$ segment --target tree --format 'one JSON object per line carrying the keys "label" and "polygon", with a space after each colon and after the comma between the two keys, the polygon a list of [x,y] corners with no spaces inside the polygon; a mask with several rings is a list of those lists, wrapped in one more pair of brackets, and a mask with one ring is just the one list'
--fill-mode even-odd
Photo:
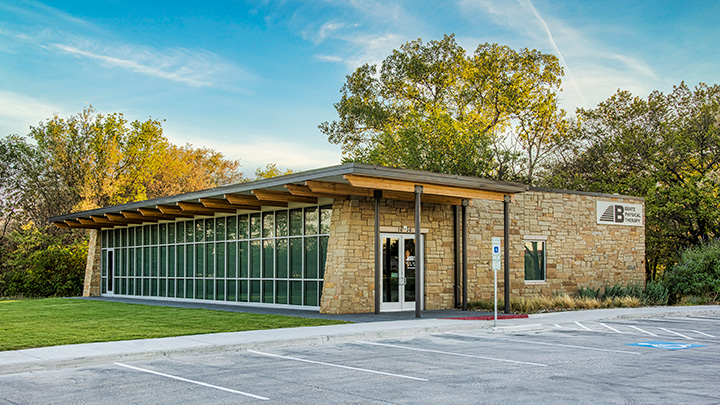
{"label": "tree", "polygon": [[528,49],[516,51],[508,47],[488,43],[479,45],[474,54],[470,55],[457,44],[453,35],[446,35],[442,40],[425,43],[419,40],[406,43],[384,60],[379,71],[375,65],[363,65],[350,75],[341,90],[341,99],[335,106],[340,120],[321,123],[319,127],[332,143],[341,145],[345,160],[455,174],[532,181],[536,171],[550,155],[549,151],[567,135],[568,122],[556,104],[562,70],[555,56]]}
{"label": "tree", "polygon": [[647,274],[653,280],[658,273],[670,268],[677,259],[680,248],[694,246],[720,235],[720,106],[720,86],[699,85],[693,90],[683,83],[666,95],[656,90],[645,99],[632,96],[629,92],[621,91],[592,110],[578,110],[582,123],[580,128],[585,144],[551,170],[543,181],[546,186],[598,192],[627,194],[646,197],[646,211]]}
{"label": "tree", "polygon": [[[81,246],[86,236],[82,230],[61,230],[48,224],[48,218],[72,211],[85,210],[111,205],[216,187],[242,181],[239,161],[226,159],[221,153],[208,148],[179,147],[172,144],[164,137],[160,121],[151,119],[129,122],[120,114],[100,114],[90,107],[79,114],[64,118],[55,116],[33,127],[27,137],[13,135],[0,140],[0,279],[9,281],[7,274],[13,274],[12,285],[24,285],[32,274],[39,274],[37,269],[52,269],[55,264],[42,260],[49,255],[59,259],[70,255],[63,245]],[[17,290],[22,294],[40,294],[30,287]],[[82,267],[74,266],[73,275]]]}
{"label": "tree", "polygon": [[255,180],[267,179],[284,175],[292,174],[294,171],[290,169],[279,169],[275,163],[270,163],[265,165],[265,169],[257,168],[255,172]]}

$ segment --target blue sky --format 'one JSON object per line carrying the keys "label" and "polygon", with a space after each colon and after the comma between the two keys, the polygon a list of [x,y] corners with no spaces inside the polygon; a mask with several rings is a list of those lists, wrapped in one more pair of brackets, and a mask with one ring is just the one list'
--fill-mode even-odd
{"label": "blue sky", "polygon": [[329,144],[316,125],[337,118],[333,107],[346,76],[363,63],[378,63],[405,42],[420,38],[426,42],[454,32],[459,43],[470,53],[481,43],[494,42],[517,48],[534,48],[560,56],[565,70],[561,106],[572,113],[578,106],[591,108],[621,88],[645,98],[652,90],[669,91],[683,80],[693,87],[699,82],[715,84],[720,76],[719,29],[720,1],[441,0],[220,1],[16,1],[0,0],[0,136],[28,133],[29,127],[57,113],[64,117],[79,112],[90,103],[100,112],[121,112],[131,119],[162,118],[165,134],[173,143],[212,147],[241,162],[246,174],[252,175],[256,167],[275,162],[281,167],[299,170],[338,164],[341,158],[338,146]]}

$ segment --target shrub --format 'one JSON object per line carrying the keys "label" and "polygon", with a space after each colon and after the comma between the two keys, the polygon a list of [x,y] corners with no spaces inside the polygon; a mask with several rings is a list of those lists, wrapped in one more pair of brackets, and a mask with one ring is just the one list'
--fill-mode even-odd
{"label": "shrub", "polygon": [[714,240],[706,244],[684,250],[677,264],[665,273],[664,283],[668,290],[671,301],[676,302],[686,296],[704,297],[707,302],[716,302],[720,294],[720,240]]}
{"label": "shrub", "polygon": [[583,299],[587,298],[590,299],[596,299],[600,298],[600,289],[594,289],[590,287],[579,287],[575,295],[576,298]]}
{"label": "shrub", "polygon": [[604,289],[603,298],[605,299],[609,299],[625,297],[629,295],[627,288],[620,283],[617,283],[611,286],[606,285]]}
{"label": "shrub", "polygon": [[5,270],[0,276],[0,297],[27,297],[74,296],[81,295],[83,283],[86,258],[88,243],[84,241],[68,243],[61,237],[50,235],[29,224],[18,231],[14,231],[10,236],[17,242],[17,248],[7,256]]}
{"label": "shrub", "polygon": [[668,290],[662,283],[651,281],[646,284],[643,296],[644,300],[647,305],[667,305],[669,300],[669,295]]}

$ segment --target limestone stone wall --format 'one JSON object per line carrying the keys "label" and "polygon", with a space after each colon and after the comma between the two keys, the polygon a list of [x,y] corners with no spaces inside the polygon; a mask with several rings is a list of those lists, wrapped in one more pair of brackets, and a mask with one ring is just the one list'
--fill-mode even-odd
{"label": "limestone stone wall", "polygon": [[[353,197],[347,200],[336,200],[333,205],[325,273],[320,312],[332,314],[374,312],[375,277],[374,271],[374,202],[372,198]],[[425,309],[453,308],[454,263],[453,257],[453,215],[451,206],[431,204],[422,204],[421,229],[427,229],[425,236]],[[382,199],[380,206],[380,227],[400,227],[407,226],[414,229],[414,203]]]}
{"label": "limestone stone wall", "polygon": [[84,297],[95,296],[100,296],[101,292],[101,231],[92,229],[89,234],[89,243],[85,277],[84,281],[83,294]]}
{"label": "limestone stone wall", "polygon": [[[549,295],[558,292],[574,293],[581,286],[599,287],[616,283],[642,283],[644,279],[645,242],[644,227],[596,224],[596,200],[645,205],[640,198],[591,195],[568,192],[530,191],[514,195],[510,207],[510,269],[511,297]],[[320,311],[324,313],[358,313],[374,311],[374,203],[372,198],[353,197],[347,200],[336,200],[333,205],[325,276]],[[452,309],[455,305],[453,291],[454,273],[453,207],[444,205],[422,204],[422,227],[425,231],[425,309]],[[468,300],[491,300],[493,292],[493,273],[491,269],[491,241],[494,236],[503,237],[503,202],[474,200],[468,210]],[[525,282],[524,274],[524,254],[523,241],[528,238],[544,240],[546,244],[546,281]],[[380,200],[380,227],[414,227],[414,203],[390,200]],[[504,289],[503,270],[498,271],[498,289],[500,298]]]}
{"label": "limestone stone wall", "polygon": [[[574,293],[580,286],[598,288],[607,284],[622,283],[643,283],[645,275],[645,238],[644,227],[596,224],[596,200],[645,205],[641,198],[604,196],[565,192],[530,191],[514,196],[510,208],[510,271],[511,297],[549,295],[558,292]],[[491,262],[491,237],[503,235],[503,203],[484,201],[473,201],[473,206],[469,208],[470,219],[469,224],[469,299],[491,300],[493,293]],[[546,281],[524,281],[524,252],[523,243],[525,239],[546,240]],[[498,271],[498,293],[501,299],[504,286],[503,270]]]}

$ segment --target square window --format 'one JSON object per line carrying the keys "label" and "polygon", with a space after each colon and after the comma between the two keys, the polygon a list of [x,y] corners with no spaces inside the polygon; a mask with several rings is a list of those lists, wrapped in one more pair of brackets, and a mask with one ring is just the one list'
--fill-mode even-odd
{"label": "square window", "polygon": [[526,281],[544,281],[546,276],[545,257],[545,241],[536,241],[526,240],[524,243],[524,256],[525,278]]}

